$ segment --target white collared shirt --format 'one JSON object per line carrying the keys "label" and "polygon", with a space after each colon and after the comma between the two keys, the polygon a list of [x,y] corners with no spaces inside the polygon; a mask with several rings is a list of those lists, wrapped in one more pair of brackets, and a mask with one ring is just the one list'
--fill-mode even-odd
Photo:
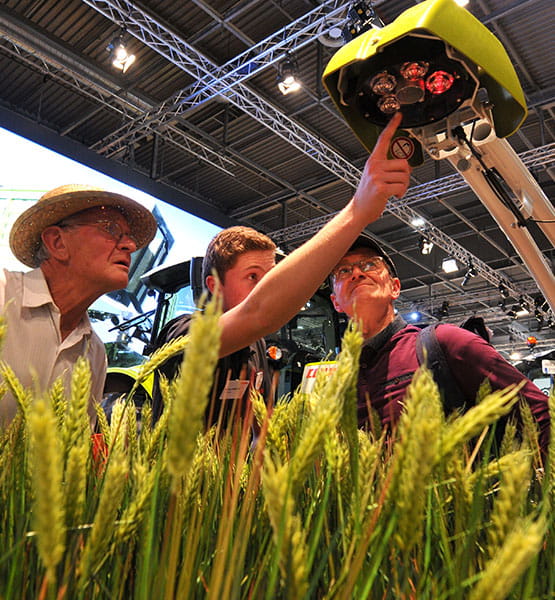
{"label": "white collared shirt", "polygon": [[[51,296],[42,271],[38,268],[26,273],[0,270],[0,312],[5,316],[7,329],[0,353],[0,358],[12,368],[24,387],[34,390],[37,382],[41,393],[46,392],[56,379],[61,376],[69,396],[72,367],[79,356],[85,356],[90,361],[92,385],[89,415],[94,416],[93,399],[101,401],[106,373],[107,361],[103,343],[93,329],[86,313],[75,329],[62,342],[60,330],[60,313]],[[17,410],[17,402],[9,391],[0,401],[0,421],[8,422],[12,420]]]}

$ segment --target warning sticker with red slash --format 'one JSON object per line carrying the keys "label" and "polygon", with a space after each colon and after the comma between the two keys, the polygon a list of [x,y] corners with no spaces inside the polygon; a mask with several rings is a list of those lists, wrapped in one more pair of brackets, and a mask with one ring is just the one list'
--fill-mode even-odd
{"label": "warning sticker with red slash", "polygon": [[401,159],[410,159],[413,155],[415,150],[415,146],[414,142],[411,138],[403,136],[399,136],[392,141],[390,145],[390,150],[391,154],[394,158]]}

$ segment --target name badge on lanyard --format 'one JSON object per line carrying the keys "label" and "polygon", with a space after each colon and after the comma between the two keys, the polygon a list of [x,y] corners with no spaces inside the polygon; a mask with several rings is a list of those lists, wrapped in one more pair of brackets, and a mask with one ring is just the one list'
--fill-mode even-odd
{"label": "name badge on lanyard", "polygon": [[227,381],[225,386],[222,391],[220,395],[220,400],[225,400],[241,398],[244,394],[249,385],[249,381],[236,379]]}

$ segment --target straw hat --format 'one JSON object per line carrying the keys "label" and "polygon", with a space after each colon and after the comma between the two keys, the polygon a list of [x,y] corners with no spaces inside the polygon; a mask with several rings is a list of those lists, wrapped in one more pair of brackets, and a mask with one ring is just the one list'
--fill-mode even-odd
{"label": "straw hat", "polygon": [[56,224],[74,214],[87,209],[99,206],[109,206],[121,211],[129,225],[130,231],[137,243],[138,249],[146,246],[154,237],[157,227],[157,223],[151,212],[139,203],[125,196],[89,186],[72,184],[58,187],[44,194],[34,205],[19,216],[12,227],[9,241],[11,250],[18,260],[31,267],[37,267],[36,254],[41,242],[41,234],[45,228]]}

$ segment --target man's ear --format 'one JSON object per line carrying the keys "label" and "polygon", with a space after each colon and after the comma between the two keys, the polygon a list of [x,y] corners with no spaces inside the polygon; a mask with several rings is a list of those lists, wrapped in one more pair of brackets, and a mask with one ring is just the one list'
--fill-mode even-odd
{"label": "man's ear", "polygon": [[213,275],[209,275],[206,277],[205,284],[206,288],[208,289],[211,294],[213,295],[216,284],[216,279]]}
{"label": "man's ear", "polygon": [[392,299],[396,299],[400,296],[401,286],[400,279],[395,277],[391,277],[391,291]]}
{"label": "man's ear", "polygon": [[331,295],[330,293],[330,298],[336,311],[341,313],[344,312],[341,306],[336,299],[336,296],[333,292]]}
{"label": "man's ear", "polygon": [[67,246],[60,227],[54,226],[46,227],[41,234],[41,239],[50,256],[60,260],[67,260],[69,257],[69,250]]}

